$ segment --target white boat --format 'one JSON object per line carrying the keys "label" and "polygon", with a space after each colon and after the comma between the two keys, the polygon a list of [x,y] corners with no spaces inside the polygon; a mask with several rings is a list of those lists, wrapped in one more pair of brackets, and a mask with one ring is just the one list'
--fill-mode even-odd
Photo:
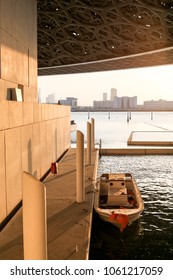
{"label": "white boat", "polygon": [[131,223],[139,218],[141,213],[144,209],[143,201],[139,190],[137,186],[136,182],[130,173],[112,173],[110,174],[102,174],[97,184],[95,194],[95,198],[94,207],[96,212],[97,212],[101,219],[112,224],[120,229],[121,233],[125,228],[125,227]]}

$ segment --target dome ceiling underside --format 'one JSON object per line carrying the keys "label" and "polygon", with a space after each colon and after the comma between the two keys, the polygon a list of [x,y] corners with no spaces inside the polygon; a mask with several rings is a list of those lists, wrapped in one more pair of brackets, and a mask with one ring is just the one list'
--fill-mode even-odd
{"label": "dome ceiling underside", "polygon": [[42,75],[78,73],[101,71],[132,68],[158,65],[173,64],[173,0],[110,0],[37,0],[38,14],[38,74]]}

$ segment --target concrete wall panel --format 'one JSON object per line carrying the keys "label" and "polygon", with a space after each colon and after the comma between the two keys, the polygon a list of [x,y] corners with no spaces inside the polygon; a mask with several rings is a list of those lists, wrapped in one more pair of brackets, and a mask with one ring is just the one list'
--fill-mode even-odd
{"label": "concrete wall panel", "polygon": [[63,134],[64,139],[64,143],[63,148],[67,149],[68,147],[69,149],[69,144],[71,141],[71,136],[70,131],[71,127],[70,120],[70,116],[68,115],[64,117],[64,124],[65,122]]}
{"label": "concrete wall panel", "polygon": [[37,79],[37,61],[31,57],[31,54],[28,55],[30,55],[29,60],[29,86],[33,88],[33,87],[37,87],[38,80]]}
{"label": "concrete wall panel", "polygon": [[[27,1],[29,0],[24,0],[26,7],[26,11],[27,9],[28,13],[30,16],[33,22],[37,22],[37,1],[33,0]],[[19,0],[22,1],[23,3],[23,0]]]}
{"label": "concrete wall panel", "polygon": [[22,102],[10,101],[9,104],[9,124],[10,128],[17,127],[17,126],[21,126],[23,123],[23,104]]}
{"label": "concrete wall panel", "polygon": [[46,150],[47,154],[47,162],[49,165],[50,168],[52,161],[53,163],[53,153],[54,145],[53,136],[53,132],[52,121],[47,121],[46,124],[46,138],[47,146]]}
{"label": "concrete wall panel", "polygon": [[[32,104],[38,102],[37,79],[37,0],[0,0],[0,102],[0,120],[0,222],[9,214],[22,198],[22,170],[27,171],[39,179],[50,167],[51,162],[56,160],[65,150],[70,144],[67,131],[69,125],[66,118],[70,120],[70,116],[67,116],[67,110],[65,106],[60,106],[44,104]],[[11,99],[11,88],[18,88],[22,89],[23,99],[24,102],[6,101]]]}
{"label": "concrete wall panel", "polygon": [[0,130],[7,129],[9,128],[9,114],[8,105],[9,105],[7,101],[0,101]]}
{"label": "concrete wall panel", "polygon": [[51,104],[48,106],[49,110],[49,119],[53,119],[54,117],[54,107],[56,107],[56,105],[55,104]]}
{"label": "concrete wall panel", "polygon": [[16,40],[8,34],[8,33],[1,29],[1,54],[0,52],[1,58],[1,64],[0,62],[1,68],[1,77],[2,79],[14,82],[18,81],[17,80],[17,64],[16,45]]}
{"label": "concrete wall panel", "polygon": [[17,80],[16,78],[17,83],[23,85],[28,86],[29,84],[29,62],[28,49],[24,46],[16,42],[16,48],[17,52],[16,54],[17,76]]}
{"label": "concrete wall panel", "polygon": [[29,18],[27,14],[27,12],[22,6],[17,3],[14,3],[17,1],[13,2],[13,10],[12,14],[13,20],[13,35],[20,44],[22,43],[24,46],[28,46],[28,27],[27,27],[30,22]]}
{"label": "concrete wall panel", "polygon": [[34,103],[36,104],[33,104],[33,118],[34,124],[36,122],[40,122],[41,120],[41,111],[42,105],[38,103]]}
{"label": "concrete wall panel", "polygon": [[[0,211],[2,207],[0,218],[1,222],[12,210],[22,198],[22,186],[21,177],[22,171],[27,171],[39,179],[45,174],[50,167],[52,162],[55,162],[70,145],[70,115],[67,114],[68,110],[63,106],[43,104],[45,105],[12,101],[0,101],[1,116],[0,117],[3,121],[1,121],[0,140],[0,184]],[[47,115],[48,119],[44,121],[41,121],[41,111],[42,107],[45,112],[44,119]],[[55,108],[57,109],[57,114],[60,118],[53,118],[55,115]],[[59,110],[63,116],[60,116]],[[5,115],[5,119],[1,117]],[[51,111],[54,112],[50,114]]]}
{"label": "concrete wall panel", "polygon": [[41,120],[44,121],[49,119],[49,105],[47,104],[41,104],[42,109],[41,110]]}
{"label": "concrete wall panel", "polygon": [[12,34],[13,29],[12,18],[13,2],[13,0],[1,0],[0,2],[1,6],[0,13],[0,17],[1,21],[0,22],[0,26],[10,34]]}
{"label": "concrete wall panel", "polygon": [[46,134],[46,122],[41,122],[40,125],[40,162],[41,160],[40,165],[41,176],[45,174],[44,173],[48,170],[47,157],[47,148],[46,137],[47,139]]}
{"label": "concrete wall panel", "polygon": [[58,118],[56,124],[56,133],[57,145],[56,149],[57,151],[57,155],[60,155],[61,153],[61,137],[62,139],[60,131],[61,124],[61,120],[62,119]]}
{"label": "concrete wall panel", "polygon": [[57,105],[57,118],[61,118],[62,117],[63,107],[65,106],[61,105]]}
{"label": "concrete wall panel", "polygon": [[22,197],[22,191],[21,178],[22,166],[21,139],[21,129],[22,128],[18,127],[17,128],[11,129],[5,131],[5,135],[6,157],[6,182],[7,204],[7,214],[14,208],[21,199]]}
{"label": "concrete wall panel", "polygon": [[[10,87],[12,88],[17,87],[20,85],[23,87],[23,97],[24,101],[31,102],[38,102],[37,77],[37,0],[0,0],[0,80],[0,86],[1,84],[1,80],[11,82],[16,84]],[[3,87],[0,91],[0,100],[11,100],[9,92],[7,93],[7,87]]]}
{"label": "concrete wall panel", "polygon": [[12,88],[16,88],[18,86],[17,83],[15,83],[8,81],[0,79],[0,100],[11,100],[11,90]]}
{"label": "concrete wall panel", "polygon": [[71,140],[70,135],[70,116],[66,116],[66,117],[58,119],[58,124],[57,135],[58,143],[60,143],[60,145],[58,145],[59,149],[59,153],[62,154],[64,150],[65,149],[69,148],[69,144]]}
{"label": "concrete wall panel", "polygon": [[28,125],[26,126],[22,126],[21,129],[21,134],[22,152],[22,171],[25,171],[31,174],[33,173],[32,160],[33,162],[33,148],[32,131],[32,125]]}
{"label": "concrete wall panel", "polygon": [[37,87],[30,87],[24,86],[23,89],[23,101],[26,102],[31,102],[35,103],[38,102],[37,89]]}
{"label": "concrete wall panel", "polygon": [[26,12],[27,10],[27,14],[30,16],[30,20],[33,20],[35,22],[37,19],[36,14],[37,16],[37,2],[34,0],[12,0],[16,2],[17,2],[19,6],[21,6]]}
{"label": "concrete wall panel", "polygon": [[32,89],[32,101],[33,103],[37,103],[38,101],[38,91],[37,87],[33,88]]}
{"label": "concrete wall panel", "polygon": [[56,105],[55,104],[53,108],[54,114],[53,112],[54,119],[58,118],[58,110],[59,106],[57,104]]}
{"label": "concrete wall panel", "polygon": [[33,103],[24,102],[22,103],[23,111],[23,125],[24,125],[28,124],[33,123]]}
{"label": "concrete wall panel", "polygon": [[57,153],[57,131],[56,133],[57,129],[57,120],[55,119],[51,121],[52,123],[52,143],[53,147],[52,152],[52,161],[55,162],[59,156]]}
{"label": "concrete wall panel", "polygon": [[28,44],[29,51],[29,55],[33,60],[37,61],[37,24],[36,26],[35,22],[31,22],[29,26],[28,27],[29,35],[28,33],[29,37],[29,46]]}
{"label": "concrete wall panel", "polygon": [[1,221],[5,218],[7,214],[6,200],[6,196],[5,179],[5,153],[4,136],[4,131],[0,131],[0,221]]}
{"label": "concrete wall panel", "polygon": [[40,156],[41,158],[40,149],[40,123],[35,123],[34,125],[33,123],[33,128],[32,145],[32,175],[38,179],[42,178],[41,177],[40,169],[41,161]]}

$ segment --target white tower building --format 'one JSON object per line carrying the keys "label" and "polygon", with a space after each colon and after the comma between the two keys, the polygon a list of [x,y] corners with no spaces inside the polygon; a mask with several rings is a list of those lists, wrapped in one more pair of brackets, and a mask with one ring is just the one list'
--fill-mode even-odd
{"label": "white tower building", "polygon": [[117,89],[113,88],[111,88],[111,93],[110,100],[113,101],[114,101],[114,100],[117,95]]}
{"label": "white tower building", "polygon": [[107,93],[105,91],[103,94],[103,101],[107,101]]}

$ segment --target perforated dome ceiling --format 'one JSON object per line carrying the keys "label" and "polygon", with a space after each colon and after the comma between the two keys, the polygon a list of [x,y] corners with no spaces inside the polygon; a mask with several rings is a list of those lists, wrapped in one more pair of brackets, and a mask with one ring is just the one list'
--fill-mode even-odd
{"label": "perforated dome ceiling", "polygon": [[55,74],[76,73],[111,70],[168,64],[173,64],[173,1],[151,0],[88,0],[38,0],[38,75],[44,75]]}

